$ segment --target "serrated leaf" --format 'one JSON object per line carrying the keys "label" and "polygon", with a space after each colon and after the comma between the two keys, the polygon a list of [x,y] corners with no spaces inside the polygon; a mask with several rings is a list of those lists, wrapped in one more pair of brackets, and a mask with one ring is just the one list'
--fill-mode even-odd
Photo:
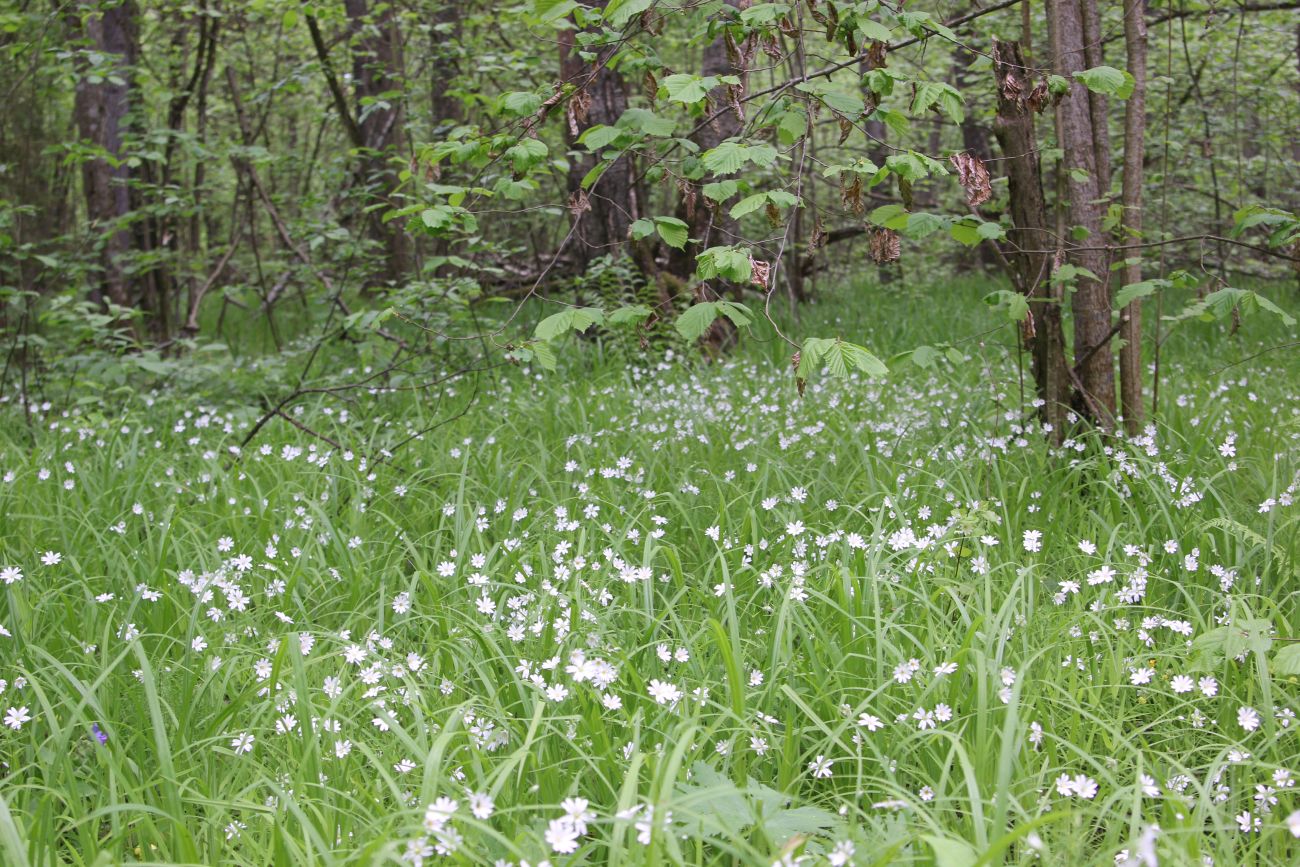
{"label": "serrated leaf", "polygon": [[721,181],[708,183],[703,186],[701,192],[709,200],[720,203],[734,195],[739,191],[739,181],[729,179]]}
{"label": "serrated leaf", "polygon": [[693,343],[703,335],[717,318],[719,312],[717,302],[700,302],[687,309],[679,316],[674,324],[676,331],[687,341]]}
{"label": "serrated leaf", "polygon": [[689,226],[683,221],[674,217],[656,217],[653,223],[659,235],[668,246],[677,249],[683,249],[689,237]]}
{"label": "serrated leaf", "polygon": [[542,319],[535,328],[534,337],[540,340],[551,341],[566,334],[570,331],[584,332],[593,325],[600,324],[604,319],[603,311],[597,308],[577,307],[567,309]]}
{"label": "serrated leaf", "polygon": [[543,369],[549,372],[554,372],[557,367],[557,359],[554,352],[549,344],[544,341],[538,341],[530,347],[537,362]]}
{"label": "serrated leaf", "polygon": [[516,116],[525,116],[534,114],[540,106],[542,98],[533,92],[519,91],[504,94],[501,99],[501,107],[505,113]]}
{"label": "serrated leaf", "polygon": [[733,140],[727,140],[710,150],[703,153],[700,158],[705,169],[712,173],[724,175],[733,173],[739,170],[748,162],[763,167],[769,166],[775,161],[777,154],[774,148],[768,145],[744,145]]}
{"label": "serrated leaf", "polygon": [[703,101],[716,81],[697,75],[686,73],[678,73],[665,77],[661,83],[661,89],[670,100],[690,105]]}

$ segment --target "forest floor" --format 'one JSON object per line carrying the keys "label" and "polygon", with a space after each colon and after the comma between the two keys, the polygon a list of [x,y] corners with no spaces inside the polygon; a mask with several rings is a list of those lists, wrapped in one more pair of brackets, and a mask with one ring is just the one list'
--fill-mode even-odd
{"label": "forest floor", "polygon": [[[432,424],[444,410],[402,393],[304,401],[294,418],[341,448],[278,420],[236,452],[257,411],[189,391],[157,389],[115,405],[48,406],[27,423],[11,408],[0,425],[0,860],[5,864],[679,863],[1152,864],[1285,864],[1300,856],[1300,506],[1300,357],[1293,348],[1249,356],[1293,338],[1261,317],[1231,337],[1222,326],[1187,322],[1162,347],[1160,424],[1136,439],[1073,438],[1056,451],[1031,429],[1010,329],[980,307],[978,286],[917,292],[844,292],[803,314],[887,357],[888,378],[813,379],[801,400],[778,344],[755,339],[712,366],[579,346],[553,376],[508,367],[469,411],[389,456],[368,447]],[[924,344],[957,348],[924,368],[892,354]]]}

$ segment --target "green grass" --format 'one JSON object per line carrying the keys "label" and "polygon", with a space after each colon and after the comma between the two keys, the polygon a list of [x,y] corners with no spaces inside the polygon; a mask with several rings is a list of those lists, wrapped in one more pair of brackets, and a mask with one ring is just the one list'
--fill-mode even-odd
{"label": "green grass", "polygon": [[[230,453],[257,411],[224,398],[171,390],[35,413],[31,430],[11,408],[0,425],[0,562],[24,576],[0,588],[0,710],[26,707],[32,720],[0,731],[0,863],[18,865],[153,863],[280,865],[400,864],[411,840],[456,850],[426,862],[770,864],[783,857],[819,864],[850,841],[855,864],[1111,864],[1156,825],[1160,864],[1294,864],[1300,841],[1286,826],[1300,798],[1279,771],[1300,773],[1296,677],[1269,662],[1300,635],[1300,520],[1295,505],[1300,421],[1294,349],[1233,363],[1293,337],[1261,318],[1233,337],[1217,326],[1187,323],[1164,344],[1159,427],[1137,442],[1077,439],[1055,453],[1027,426],[1012,331],[980,306],[977,283],[917,291],[866,286],[832,294],[787,325],[794,334],[843,334],[892,359],[888,380],[814,380],[799,400],[782,345],[760,333],[712,367],[651,358],[629,366],[601,345],[574,346],[558,376],[511,368],[489,383],[472,409],[386,458],[377,450],[450,415],[469,389],[435,405],[404,392],[305,402],[298,420],[346,446],[348,454],[277,421],[239,456]],[[965,361],[921,371],[896,353],[951,342]],[[617,670],[607,688],[566,672],[578,651]],[[426,809],[444,796],[458,802],[451,819],[426,831]],[[1173,690],[1178,675],[1216,678],[1217,695]],[[1092,798],[1058,793],[1062,774],[1096,783]],[[470,793],[492,798],[492,814],[472,815]],[[1258,729],[1239,726],[1239,708],[1258,711]],[[1042,532],[1041,551],[1025,550],[1025,532]],[[572,855],[553,850],[578,830]],[[1243,811],[1260,831],[1239,830]]]}

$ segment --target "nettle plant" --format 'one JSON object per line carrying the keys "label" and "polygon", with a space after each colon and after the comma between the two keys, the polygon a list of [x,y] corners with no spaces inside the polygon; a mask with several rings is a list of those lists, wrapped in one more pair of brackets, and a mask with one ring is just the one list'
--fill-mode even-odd
{"label": "nettle plant", "polygon": [[[1110,255],[1144,238],[1128,216],[1141,202],[1106,203],[1096,164],[1077,164],[1058,111],[1057,148],[1039,151],[1033,127],[1063,104],[1087,109],[1093,95],[1122,101],[1142,95],[1145,77],[1112,67],[1038,69],[1023,60],[1014,43],[968,44],[932,15],[890,3],[615,0],[597,6],[566,0],[533,0],[503,15],[500,26],[536,35],[537,44],[560,46],[559,79],[478,100],[478,122],[455,125],[442,139],[423,146],[402,178],[411,204],[389,216],[407,219],[414,229],[452,243],[465,260],[496,236],[565,226],[557,247],[523,273],[516,269],[508,293],[522,305],[564,274],[579,273],[596,258],[621,248],[654,293],[656,301],[608,308],[580,302],[542,318],[530,335],[511,337],[504,328],[493,337],[510,360],[555,370],[560,340],[595,328],[642,329],[669,319],[683,339],[715,345],[763,318],[789,347],[799,391],[812,373],[885,375],[887,365],[849,335],[787,335],[771,315],[774,296],[783,287],[791,299],[803,298],[803,278],[828,242],[863,235],[877,265],[900,259],[903,241],[946,235],[962,246],[992,245],[1014,288],[988,297],[1016,323],[1033,360],[1043,419],[1058,428],[1068,410],[1109,428],[1116,415],[1114,352],[1130,335],[1112,339],[1135,315],[1142,298],[1179,282],[1179,277],[1141,280],[1137,256]],[[1007,155],[1006,178],[994,178],[980,155],[965,149],[937,155],[910,145],[927,141],[914,128],[937,118],[959,127],[967,118],[967,96],[947,79],[960,52],[997,97],[999,141]],[[1061,182],[1056,204],[1073,224],[1064,239],[1046,230],[1041,154],[1055,158]],[[1069,304],[1075,316],[1074,363],[1067,361],[1061,311]],[[1233,288],[1231,310],[1267,306]],[[917,364],[932,364],[939,353],[925,346],[912,355]],[[1108,270],[1122,270],[1123,289],[1112,291]],[[1125,420],[1141,418],[1126,389]],[[892,54],[912,48],[911,62],[890,64]],[[1196,313],[1219,313],[1226,294]],[[1017,123],[1020,137],[1003,139],[1003,128]],[[1255,220],[1277,222],[1272,212]]]}

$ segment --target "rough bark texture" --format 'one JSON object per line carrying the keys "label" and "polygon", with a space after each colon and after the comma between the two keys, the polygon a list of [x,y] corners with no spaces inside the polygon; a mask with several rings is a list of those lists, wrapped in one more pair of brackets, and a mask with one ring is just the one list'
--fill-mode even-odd
{"label": "rough bark texture", "polygon": [[1056,72],[1071,82],[1070,90],[1057,108],[1058,139],[1064,152],[1063,166],[1068,200],[1068,221],[1072,229],[1083,230],[1085,237],[1081,244],[1067,243],[1066,252],[1069,262],[1094,274],[1098,279],[1079,274],[1072,300],[1075,363],[1078,393],[1074,409],[1104,429],[1112,427],[1116,409],[1114,360],[1108,344],[1111,327],[1110,295],[1106,281],[1107,265],[1103,241],[1094,132],[1087,88],[1073,78],[1073,74],[1085,68],[1083,16],[1079,0],[1048,0]]}
{"label": "rough bark texture", "polygon": [[[733,244],[739,239],[737,221],[730,217],[728,204],[716,208],[701,195],[699,185],[693,183],[684,192],[678,214],[690,227],[690,237],[699,243],[670,252],[670,272],[685,280],[694,272],[696,253],[711,246]],[[690,137],[702,152],[717,147],[721,142],[740,133],[743,119],[729,105],[728,86],[722,85],[711,90],[708,99],[708,114],[721,113]],[[747,82],[747,71],[741,54],[753,47],[736,45],[730,50],[724,35],[720,34],[704,48],[700,75],[706,76],[737,75],[742,80],[737,97],[743,95]],[[742,0],[725,0],[728,6],[739,8]]]}
{"label": "rough bark texture", "polygon": [[994,71],[997,83],[997,110],[993,130],[1003,154],[1001,163],[1007,173],[1012,227],[1007,237],[1015,253],[1011,256],[1019,290],[1031,299],[1029,325],[1022,330],[1031,353],[1037,395],[1044,403],[1039,414],[1043,422],[1052,426],[1052,439],[1060,441],[1070,394],[1059,292],[1049,282],[1050,262],[1046,250],[1051,247],[1036,139],[1031,81],[1025,76],[1025,63],[1018,43],[994,41]]}
{"label": "rough bark texture", "polygon": [[460,71],[460,47],[462,39],[461,3],[449,0],[442,4],[434,16],[434,26],[431,31],[430,64],[433,85],[431,89],[432,109],[432,119],[435,125],[445,121],[458,122],[463,118],[461,100],[449,94],[449,86],[456,78]]}
{"label": "rough bark texture", "polygon": [[[133,302],[123,260],[131,245],[130,231],[121,224],[113,226],[130,211],[129,168],[117,159],[123,154],[123,141],[131,87],[130,69],[137,57],[134,3],[129,1],[85,15],[84,36],[97,51],[111,58],[118,82],[103,75],[96,82],[83,77],[77,82],[74,108],[79,133],[83,142],[102,151],[104,156],[86,160],[81,167],[89,224],[100,230],[106,230],[100,250],[101,280],[94,299],[129,307]],[[98,4],[85,3],[87,10]]]}
{"label": "rough bark texture", "polygon": [[617,253],[627,238],[630,225],[638,216],[638,198],[634,180],[634,166],[628,158],[621,158],[608,168],[590,189],[583,190],[581,181],[596,164],[596,157],[576,142],[582,132],[593,125],[613,125],[628,107],[627,93],[621,76],[601,62],[609,48],[600,49],[594,64],[583,59],[575,46],[572,30],[566,30],[560,36],[561,79],[576,86],[578,93],[572,100],[575,106],[585,105],[585,111],[572,110],[566,120],[566,145],[578,154],[571,159],[567,182],[572,218],[577,223],[571,247],[578,270],[584,270],[593,260],[608,254]]}
{"label": "rough bark texture", "polygon": [[[1097,184],[1100,197],[1109,197],[1112,175],[1108,118],[1108,99],[1104,94],[1088,91],[1088,100],[1093,129],[1093,143],[1098,179]],[[1101,26],[1097,0],[1079,0],[1084,34],[1083,50],[1085,68],[1094,68],[1105,64]]]}
{"label": "rough bark texture", "polygon": [[[1128,71],[1134,77],[1134,89],[1125,106],[1125,128],[1122,188],[1123,222],[1127,235],[1138,236],[1142,228],[1143,188],[1143,158],[1146,120],[1145,101],[1147,70],[1147,33],[1142,0],[1129,0],[1125,10],[1124,28]],[[1140,431],[1143,419],[1143,399],[1141,337],[1141,303],[1139,299],[1127,305],[1122,312],[1120,336],[1124,342],[1120,352],[1121,406],[1126,431],[1132,436]],[[1141,281],[1141,265],[1136,254],[1125,258],[1121,286]]]}
{"label": "rough bark texture", "polygon": [[[345,7],[351,26],[359,33],[354,46],[352,76],[357,107],[357,128],[363,153],[359,179],[378,201],[388,202],[390,193],[399,180],[391,161],[393,156],[401,150],[404,116],[402,95],[383,95],[401,89],[403,76],[402,44],[396,3],[380,3],[373,12],[367,0],[345,0]],[[393,283],[402,280],[409,270],[411,253],[409,240],[402,229],[402,221],[383,222],[381,213],[370,213],[368,222],[370,234],[383,245],[386,253],[385,279]]]}

